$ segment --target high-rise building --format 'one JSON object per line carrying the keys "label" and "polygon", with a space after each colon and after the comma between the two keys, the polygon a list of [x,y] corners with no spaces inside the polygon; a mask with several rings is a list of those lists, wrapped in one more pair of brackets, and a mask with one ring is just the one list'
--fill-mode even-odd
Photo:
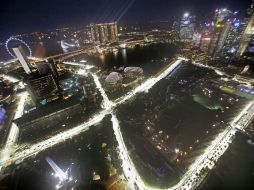
{"label": "high-rise building", "polygon": [[22,47],[20,46],[16,46],[18,47],[14,47],[13,50],[19,61],[27,74],[31,74],[32,73],[31,68],[31,67],[27,58],[27,57],[24,52]]}
{"label": "high-rise building", "polygon": [[51,73],[51,68],[50,70],[49,64],[45,63],[46,62],[40,62],[42,63],[37,63],[36,66],[38,71],[40,75],[43,75]]}
{"label": "high-rise building", "polygon": [[57,65],[56,67],[57,64],[55,60],[53,59],[48,59],[47,63],[48,63],[51,73],[52,74],[54,78],[58,78],[59,74],[58,76]]}
{"label": "high-rise building", "polygon": [[195,16],[192,16],[188,14],[190,13],[185,13],[182,18],[180,24],[180,38],[181,40],[190,41],[194,38],[193,37],[195,26]]}
{"label": "high-rise building", "polygon": [[117,25],[114,21],[114,23],[110,23],[96,24],[92,24],[90,25],[91,29],[91,34],[93,42],[97,44],[103,44],[107,43],[114,42],[118,41],[118,34]]}
{"label": "high-rise building", "polygon": [[232,16],[232,12],[226,9],[219,9],[215,11],[214,26],[212,33],[212,37],[208,53],[213,57],[215,57],[221,54],[222,49],[229,33],[232,23],[230,19],[228,19]]}
{"label": "high-rise building", "polygon": [[59,88],[57,83],[53,76],[50,74],[47,74],[43,75],[31,75],[24,81],[24,85],[29,93],[34,104],[37,105],[37,106],[46,104],[46,103],[57,99],[60,97]]}
{"label": "high-rise building", "polygon": [[196,32],[193,34],[193,44],[198,47],[200,44],[202,35],[200,33]]}
{"label": "high-rise building", "polygon": [[222,9],[217,9],[215,10],[214,21],[215,24],[219,24],[225,21],[232,13],[232,11],[229,11],[231,10],[224,8],[220,8]]}
{"label": "high-rise building", "polygon": [[201,35],[200,48],[202,51],[207,53],[209,49],[212,37],[212,32],[214,25],[214,23],[207,22],[202,26],[201,31]]}
{"label": "high-rise building", "polygon": [[239,19],[233,18],[235,19],[231,19],[231,27],[228,35],[222,49],[222,55],[223,57],[234,58],[238,51],[240,46],[241,38],[244,29],[244,25],[243,22]]}
{"label": "high-rise building", "polygon": [[208,35],[203,34],[201,38],[200,47],[200,49],[204,52],[208,52],[209,47],[211,42],[211,37]]}
{"label": "high-rise building", "polygon": [[[217,39],[216,46],[215,47],[215,48],[212,53],[213,56],[215,57],[220,55],[222,51],[222,49],[226,41],[226,39],[229,33],[231,27],[231,23],[232,22],[228,21],[221,27],[222,28],[218,27],[214,37],[215,37],[214,39],[216,40],[216,37]],[[212,50],[212,47],[211,48]],[[218,37],[217,36],[219,37],[217,38]]]}
{"label": "high-rise building", "polygon": [[39,63],[36,65],[38,72],[32,72],[31,67],[24,52],[23,51],[21,46],[17,46],[19,47],[14,47],[13,50],[17,56],[19,60],[27,74],[27,75],[24,79],[24,85],[29,93],[33,103],[37,106],[45,104],[60,97],[60,93],[57,79],[58,75],[54,62],[51,60],[48,61],[48,63]]}
{"label": "high-rise building", "polygon": [[237,53],[238,56],[242,56],[244,52],[245,52],[254,36],[254,0],[252,0],[252,2],[250,6],[247,11],[247,16],[245,20],[245,28],[243,32],[241,37],[241,41],[239,49]]}

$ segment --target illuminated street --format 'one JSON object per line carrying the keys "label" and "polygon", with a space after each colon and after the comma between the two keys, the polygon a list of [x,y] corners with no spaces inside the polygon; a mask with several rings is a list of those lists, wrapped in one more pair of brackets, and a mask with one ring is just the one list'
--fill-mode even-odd
{"label": "illuminated street", "polygon": [[[26,150],[20,151],[22,152],[17,152],[10,158],[6,160],[2,160],[1,162],[1,166],[6,166],[15,162],[18,161],[20,162],[22,160],[38,153],[66,140],[86,130],[91,126],[95,125],[95,124],[100,122],[104,117],[104,116],[112,111],[116,105],[120,104],[135,96],[137,94],[152,87],[154,85],[161,79],[169,74],[181,61],[177,61],[173,64],[161,74],[155,78],[153,78],[143,84],[140,85],[127,95],[127,98],[123,98],[118,102],[115,103],[115,105],[110,102],[107,97],[98,80],[97,75],[93,74],[94,79],[98,88],[102,94],[104,98],[104,105],[105,111],[102,111],[96,114],[87,122],[81,125],[69,130],[59,134],[51,138],[33,145]],[[10,139],[9,142],[14,142],[17,137],[17,131],[15,127],[14,129],[14,135],[11,135],[9,139]],[[22,106],[24,106],[25,96],[23,99],[23,104],[21,101],[20,106],[19,114],[22,113]]]}
{"label": "illuminated street", "polygon": [[[48,139],[30,146],[22,151],[14,153],[11,157],[1,161],[1,167],[5,167],[16,162],[19,163],[25,159],[34,156],[38,153],[74,137],[100,122],[101,122],[105,115],[110,114],[116,106],[124,103],[135,96],[137,94],[147,91],[155,85],[160,80],[168,75],[181,64],[182,60],[178,60],[162,72],[156,77],[149,79],[122,98],[113,103],[109,100],[99,81],[97,74],[92,74],[96,85],[103,97],[103,107],[105,110],[96,114],[85,123],[72,129],[63,132]],[[206,175],[208,170],[204,173],[197,179],[197,175],[206,168],[212,169],[214,166],[214,162],[217,162],[221,155],[225,152],[233,138],[235,133],[235,128],[244,129],[245,125],[254,117],[254,102],[250,102],[244,109],[224,131],[220,134],[217,137],[206,150],[191,166],[188,171],[177,185],[168,189],[175,189],[180,188],[187,189],[191,189],[199,184]],[[132,186],[136,184],[141,189],[154,189],[154,187],[146,186],[141,177],[138,173],[131,159],[128,154],[128,151],[123,140],[119,122],[114,114],[112,114],[112,121],[113,127],[120,151],[120,156],[123,163],[123,167],[125,175]],[[6,145],[8,147],[14,143],[18,135],[18,130],[14,123],[13,125]],[[21,117],[27,94],[26,94],[22,94],[18,108],[15,117]]]}
{"label": "illuminated street", "polygon": [[[10,132],[7,139],[6,146],[5,144],[6,148],[7,148],[14,144],[17,140],[19,133],[18,128],[14,122],[11,126]],[[27,98],[28,94],[28,93],[24,92],[26,93],[19,94],[19,100],[17,109],[15,114],[14,119],[21,117],[23,114],[25,102]]]}
{"label": "illuminated street", "polygon": [[218,190],[253,190],[254,150],[254,0],[214,1],[191,0],[187,2],[175,1],[116,0],[104,1],[95,0],[86,2],[65,0],[61,3],[46,0],[34,3],[30,0],[20,2],[8,1],[2,3],[2,30],[0,36],[0,189],[18,190],[81,190]]}

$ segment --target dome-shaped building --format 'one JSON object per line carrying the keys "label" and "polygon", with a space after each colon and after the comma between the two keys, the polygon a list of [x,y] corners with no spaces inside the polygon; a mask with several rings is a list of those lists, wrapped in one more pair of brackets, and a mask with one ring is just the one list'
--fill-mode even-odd
{"label": "dome-shaped building", "polygon": [[120,81],[122,80],[122,75],[116,72],[111,72],[106,78],[106,80],[105,78],[106,83],[111,84],[115,84]]}
{"label": "dome-shaped building", "polygon": [[124,70],[125,73],[132,73],[143,74],[143,69],[139,67],[126,67]]}

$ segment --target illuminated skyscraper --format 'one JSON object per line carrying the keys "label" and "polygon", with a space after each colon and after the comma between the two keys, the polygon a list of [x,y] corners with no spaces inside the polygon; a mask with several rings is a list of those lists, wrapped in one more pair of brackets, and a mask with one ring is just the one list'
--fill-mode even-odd
{"label": "illuminated skyscraper", "polygon": [[32,72],[30,65],[24,52],[23,51],[21,46],[18,46],[13,48],[14,53],[15,53],[23,67],[27,75],[23,81],[26,88],[29,93],[34,104],[38,106],[59,98],[60,96],[59,88],[56,79],[58,75],[54,63],[42,63],[37,65],[38,72]]}
{"label": "illuminated skyscraper", "polygon": [[195,46],[199,46],[200,44],[202,35],[199,33],[195,32],[193,35],[193,43]]}
{"label": "illuminated skyscraper", "polygon": [[215,12],[214,21],[215,25],[219,24],[223,22],[231,15],[232,15],[232,12],[229,10],[225,8],[220,8],[222,9],[216,9]]}
{"label": "illuminated skyscraper", "polygon": [[221,54],[223,46],[224,46],[225,42],[230,30],[231,26],[231,22],[229,21],[228,21],[224,24],[220,26],[216,26],[215,34],[210,47],[211,49],[211,53],[213,57],[219,56]]}
{"label": "illuminated skyscraper", "polygon": [[209,49],[212,37],[212,33],[214,25],[214,23],[206,22],[208,23],[205,23],[202,27],[201,32],[202,30],[201,35],[200,48],[202,51],[207,53]]}
{"label": "illuminated skyscraper", "polygon": [[211,41],[211,37],[207,35],[203,34],[201,38],[200,47],[200,48],[203,52],[207,52],[209,48]]}
{"label": "illuminated skyscraper", "polygon": [[193,38],[194,31],[195,27],[195,16],[194,16],[189,15],[189,13],[185,13],[182,18],[181,20],[180,27],[180,39],[183,40],[188,40],[186,41],[190,40],[190,42]]}
{"label": "illuminated skyscraper", "polygon": [[34,104],[37,105],[37,106],[46,104],[46,103],[57,99],[60,97],[59,88],[56,81],[52,75],[50,74],[46,74],[44,75],[30,75],[24,82],[24,84],[26,88],[29,93]]}
{"label": "illuminated skyscraper", "polygon": [[27,74],[31,74],[32,73],[30,65],[26,55],[25,54],[22,47],[20,46],[16,46],[18,47],[14,47],[13,50],[19,61]]}
{"label": "illuminated skyscraper", "polygon": [[213,57],[215,57],[221,54],[222,49],[229,33],[232,23],[230,19],[228,19],[232,16],[232,12],[226,9],[219,9],[215,11],[214,26],[212,33],[212,37],[211,42],[209,49],[209,54]]}
{"label": "illuminated skyscraper", "polygon": [[114,42],[118,41],[118,34],[117,25],[114,21],[114,23],[110,23],[96,24],[91,24],[91,33],[93,42],[97,44],[103,44],[107,43]]}
{"label": "illuminated skyscraper", "polygon": [[241,40],[240,47],[237,54],[238,56],[242,56],[244,52],[245,52],[254,36],[254,0],[252,0],[252,2],[248,10],[247,11],[247,16],[245,20],[245,28],[242,34]]}
{"label": "illuminated skyscraper", "polygon": [[231,20],[231,27],[228,35],[222,49],[222,55],[225,59],[225,57],[230,58],[234,58],[237,53],[238,52],[241,40],[241,37],[244,29],[244,25],[242,21],[239,19],[234,18],[232,19]]}

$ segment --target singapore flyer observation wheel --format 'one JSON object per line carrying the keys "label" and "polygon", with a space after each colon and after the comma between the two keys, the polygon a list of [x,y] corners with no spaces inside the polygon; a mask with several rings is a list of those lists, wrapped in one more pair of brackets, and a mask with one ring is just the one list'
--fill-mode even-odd
{"label": "singapore flyer observation wheel", "polygon": [[30,56],[32,56],[32,51],[29,45],[24,41],[15,37],[10,37],[5,43],[5,47],[8,53],[14,58],[16,58],[16,57],[13,52],[11,48],[15,45],[22,45],[22,47],[26,47],[26,48],[28,52],[28,56],[32,57]]}

